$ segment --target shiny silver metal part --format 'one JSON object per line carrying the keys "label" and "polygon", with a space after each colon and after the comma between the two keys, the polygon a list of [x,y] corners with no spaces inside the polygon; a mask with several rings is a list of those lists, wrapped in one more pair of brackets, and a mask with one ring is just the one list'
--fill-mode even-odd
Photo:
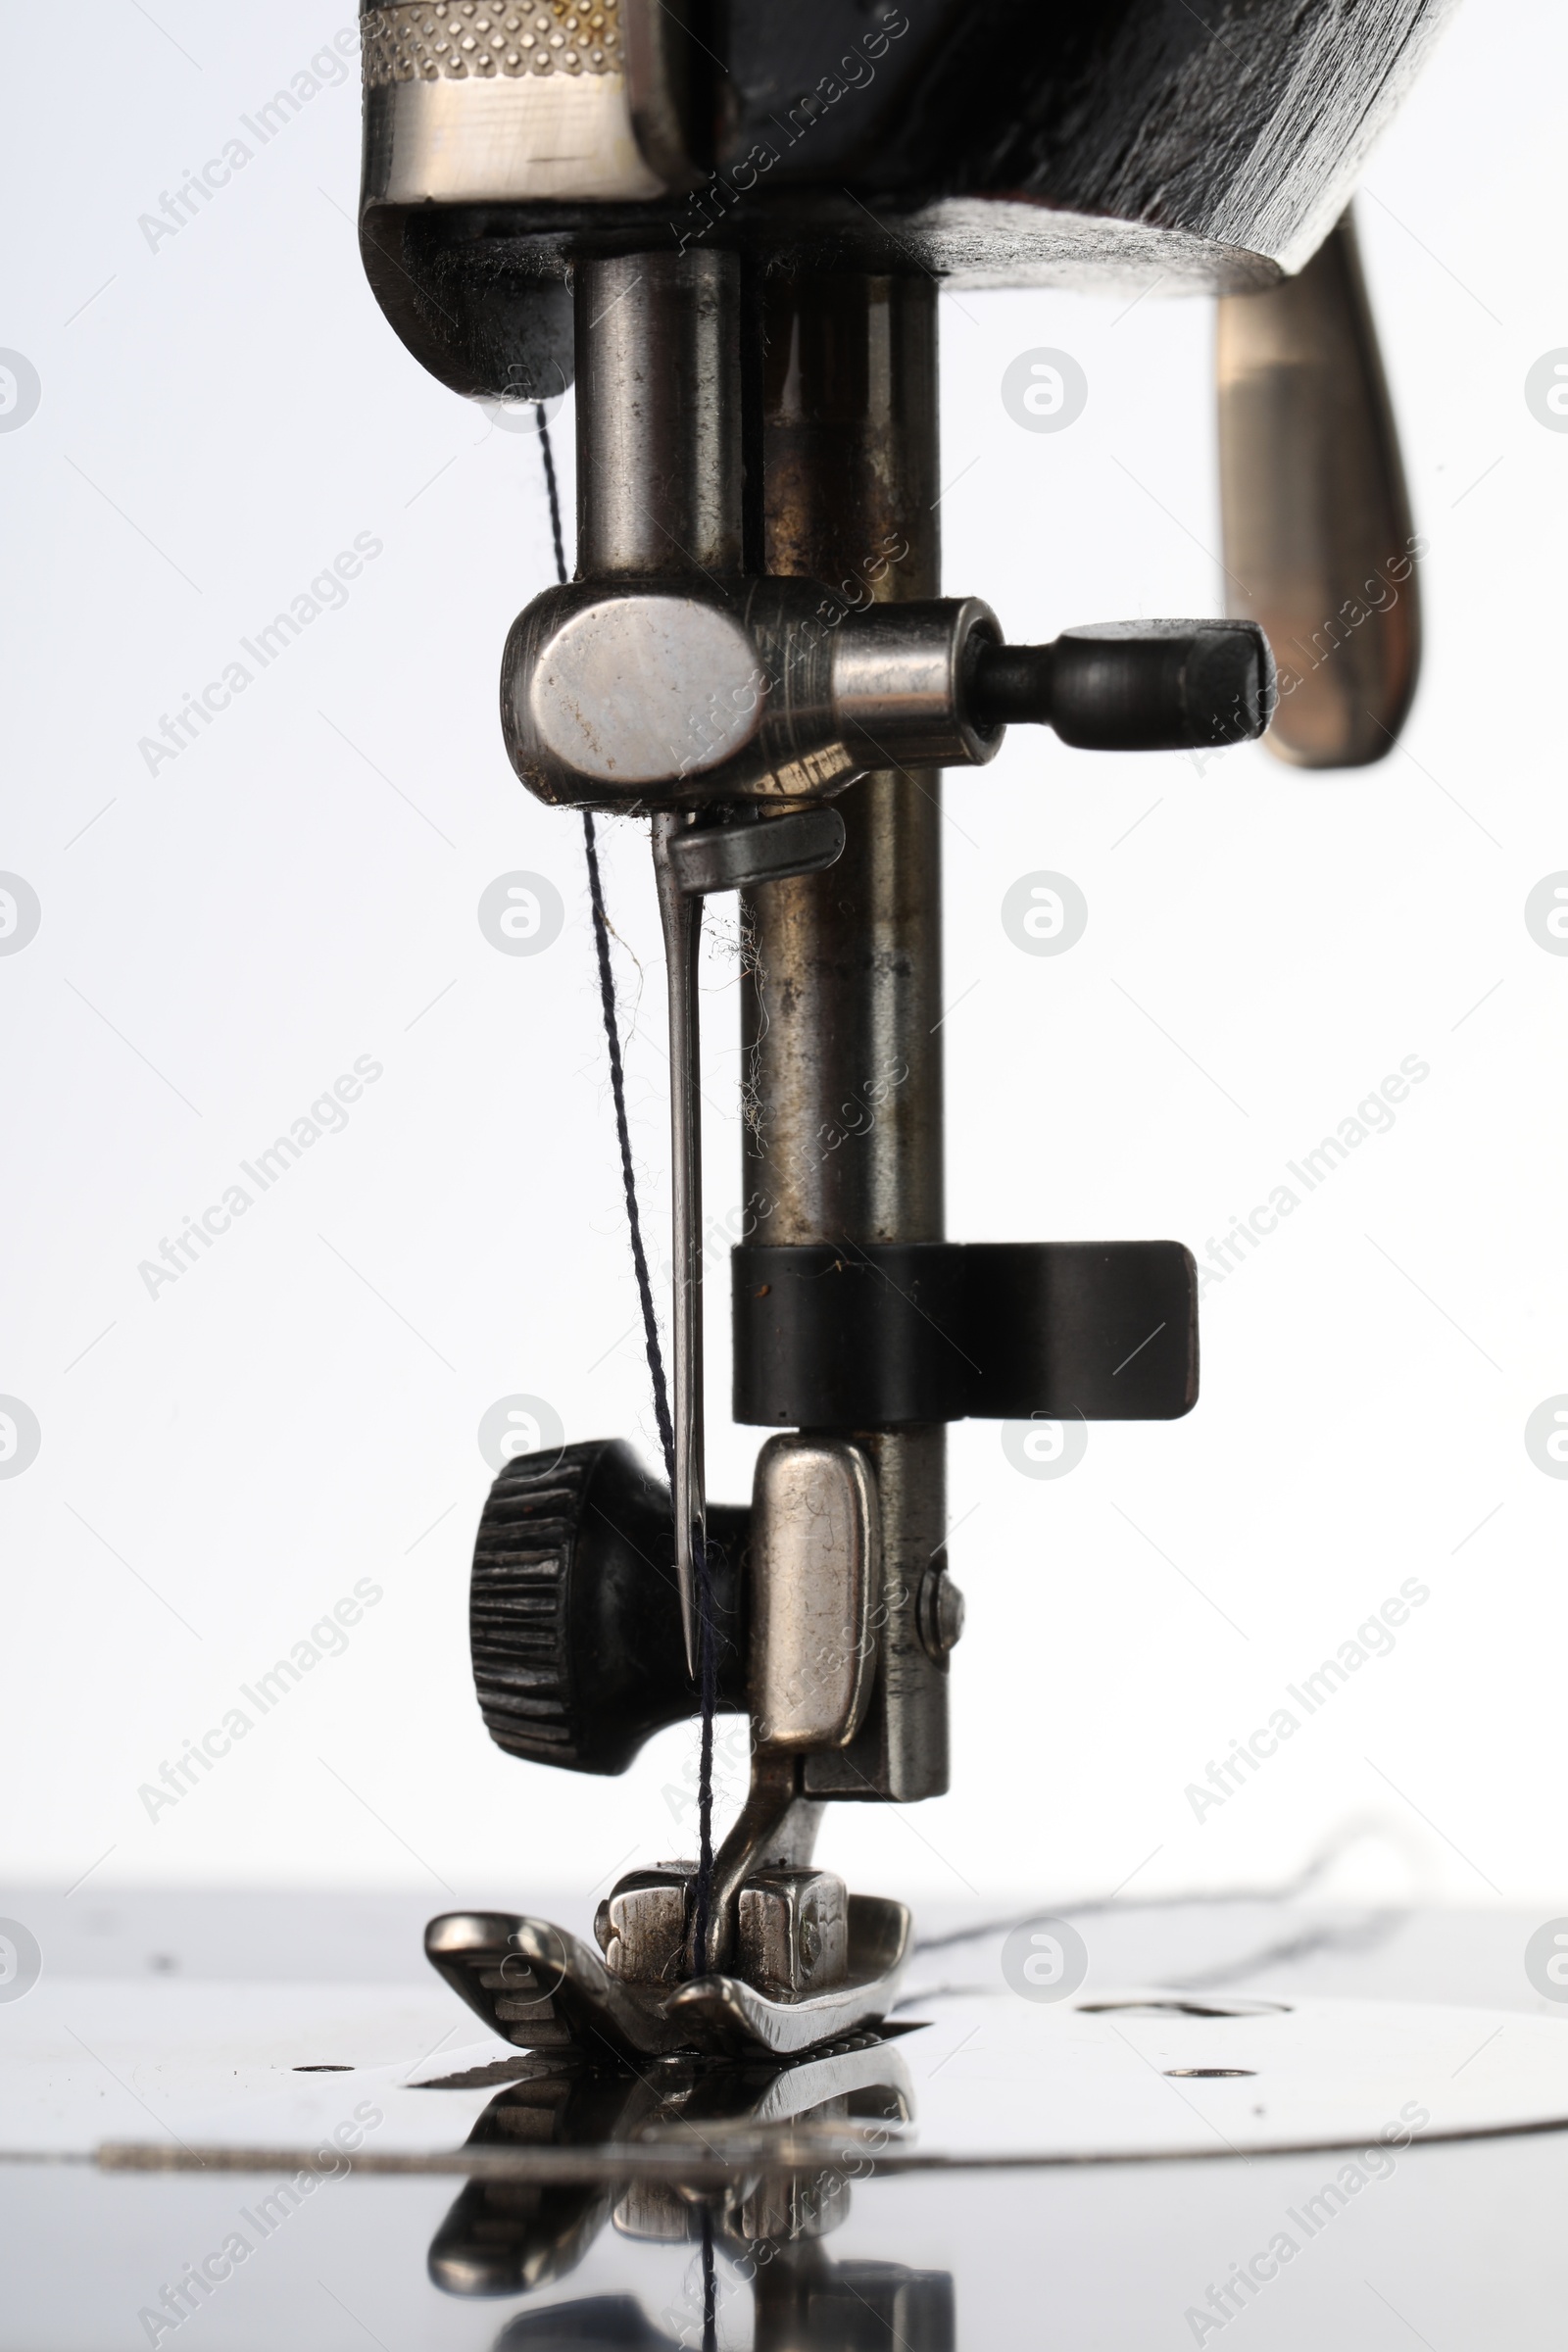
{"label": "shiny silver metal part", "polygon": [[970,598],[898,606],[882,605],[850,615],[834,635],[831,672],[832,710],[837,726],[849,744],[859,743],[867,766],[983,764],[996,756],[1003,730],[977,727],[965,708],[965,666],[975,637],[1000,645],[1003,635],[994,613],[980,599]]}
{"label": "shiny silver metal part", "polygon": [[849,1955],[848,1897],[844,1881],[830,1872],[808,1868],[760,1872],[741,1887],[738,1905],[737,1958],[740,1974],[750,1983],[778,1998],[799,1999],[841,1984],[847,1976]]}
{"label": "shiny silver metal part", "polygon": [[448,0],[402,0],[365,11],[362,22],[366,115],[365,193],[368,199],[402,205],[555,201],[639,201],[659,196],[670,184],[647,162],[637,139],[620,34],[618,0],[600,0],[601,29],[593,33],[584,21],[580,39],[550,5],[451,5]]}
{"label": "shiny silver metal part", "polygon": [[740,264],[736,254],[704,248],[681,253],[653,251],[580,262],[574,278],[577,366],[578,577],[585,580],[692,573],[735,577],[742,567],[739,322]]}
{"label": "shiny silver metal part", "polygon": [[626,810],[649,801],[702,807],[748,801],[774,805],[838,793],[873,764],[984,764],[996,755],[1004,730],[977,723],[966,705],[969,657],[978,640],[1000,646],[1002,633],[988,607],[973,598],[852,611],[817,581],[695,576],[676,581],[667,575],[613,584],[587,581],[543,592],[514,622],[503,660],[502,719],[513,763],[531,792],[556,805]]}
{"label": "shiny silver metal part", "polygon": [[603,1905],[594,1925],[609,1973],[629,1982],[673,1983],[683,1974],[694,1865],[681,1863],[633,1872],[620,1881]]}
{"label": "shiny silver metal part", "polygon": [[587,795],[600,807],[635,805],[646,786],[665,787],[672,774],[700,779],[727,765],[758,733],[766,689],[743,618],[735,610],[677,588],[648,588],[641,591],[557,597],[553,620],[533,640],[528,668],[507,678],[515,703],[518,739],[528,744],[538,773],[550,776],[557,801]]}
{"label": "shiny silver metal part", "polygon": [[954,1583],[944,1563],[929,1568],[921,1582],[917,1604],[917,1620],[921,1640],[929,1655],[938,1660],[946,1657],[961,1638],[964,1624],[965,1606],[963,1594]]}
{"label": "shiny silver metal part", "polygon": [[688,1952],[689,1972],[695,1977],[732,1967],[736,1940],[737,1909],[741,1888],[760,1870],[807,1869],[811,1862],[823,1806],[807,1798],[802,1786],[803,1759],[790,1753],[754,1744],[748,1797],[716,1855],[705,1944],[698,1946],[695,1918]]}
{"label": "shiny silver metal part", "polygon": [[[826,2043],[887,2017],[896,2000],[911,1934],[907,1907],[889,1899],[852,1894],[848,1899],[846,1972],[841,1984],[793,1999],[776,1999],[728,1972],[713,1972],[671,1985],[625,1981],[611,1974],[598,1950],[546,1922],[519,1915],[459,1912],[435,1918],[426,1930],[425,1952],[444,1979],[500,2037],[523,2048],[561,2046],[564,2041],[633,2057],[697,2049],[735,2054],[791,2054]],[[537,2000],[525,2016],[514,2015],[504,1988],[507,1968],[550,1988],[547,2017]]]}
{"label": "shiny silver metal part", "polygon": [[862,1722],[876,1666],[871,1594],[880,1585],[880,1517],[874,1477],[865,1451],[845,1440],[780,1435],[765,1442],[755,1472],[752,1525],[752,1637],[750,1682],[755,1736],[761,1746],[799,1752],[847,1746]]}
{"label": "shiny silver metal part", "polygon": [[[848,1970],[847,1890],[841,1878],[804,1864],[777,1864],[760,1869],[740,1887],[736,1905],[735,1962],[742,1976],[773,1998],[795,1999],[843,1984]],[[618,1883],[596,1915],[595,1932],[609,1974],[625,1983],[668,1986],[684,1977],[698,1869],[692,1862],[678,1862],[631,1872]]]}

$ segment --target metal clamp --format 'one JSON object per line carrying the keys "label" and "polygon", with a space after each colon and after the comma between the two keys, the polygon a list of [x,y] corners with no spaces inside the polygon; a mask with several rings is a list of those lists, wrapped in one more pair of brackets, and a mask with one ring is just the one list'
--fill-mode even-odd
{"label": "metal clamp", "polygon": [[502,722],[512,762],[527,788],[548,804],[612,809],[797,801],[833,795],[872,767],[985,764],[997,755],[1007,723],[1047,724],[1079,748],[1140,751],[1224,746],[1262,735],[1275,706],[1274,664],[1261,629],[1247,620],[1154,620],[1071,629],[1047,646],[1005,646],[991,609],[974,597],[854,609],[810,579],[611,578],[548,589],[514,622],[503,659]]}
{"label": "metal clamp", "polygon": [[1199,1385],[1197,1268],[1191,1252],[1176,1241],[1112,1243],[751,1245],[733,1250],[734,1416],[740,1423],[872,1430],[970,1418],[1126,1420],[1179,1419],[1196,1404]]}

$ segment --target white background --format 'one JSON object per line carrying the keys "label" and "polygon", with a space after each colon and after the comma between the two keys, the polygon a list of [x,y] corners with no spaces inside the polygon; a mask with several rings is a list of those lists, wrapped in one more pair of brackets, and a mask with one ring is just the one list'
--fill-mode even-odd
{"label": "white background", "polygon": [[[667,1735],[618,1783],[523,1768],[489,1745],[473,1706],[466,1651],[466,1552],[487,1479],[476,1424],[508,1393],[544,1397],[572,1437],[652,1436],[607,1092],[578,829],[514,782],[495,721],[497,657],[511,616],[551,575],[538,452],[422,375],[377,314],[355,251],[359,98],[352,77],[322,92],[183,230],[151,250],[137,220],[353,17],[347,0],[278,0],[265,11],[101,0],[85,72],[17,80],[4,166],[9,251],[0,336],[40,370],[40,412],[0,443],[8,536],[0,865],[32,883],[43,927],[0,971],[6,1106],[0,1381],[42,1424],[39,1458],[0,1488],[6,1873],[34,1885],[325,1882],[582,1902],[623,1863],[690,1846],[691,1736]],[[1472,0],[1370,167],[1360,223],[1421,525],[1428,535],[1426,677],[1404,749],[1373,772],[1309,779],[1265,757],[1098,759],[1017,732],[992,769],[949,781],[950,1231],[965,1239],[1175,1235],[1203,1251],[1407,1054],[1431,1063],[1427,1083],[1205,1305],[1202,1401],[1183,1424],[1094,1429],[1084,1463],[1058,1482],[1020,1477],[989,1424],[954,1432],[954,1566],[971,1610],[954,1674],[956,1789],[918,1810],[840,1808],[823,1852],[863,1886],[969,1904],[978,1896],[1275,1881],[1347,1819],[1373,1821],[1357,1886],[1560,1906],[1567,1490],[1525,1455],[1526,1415],[1568,1385],[1562,1200],[1568,966],[1526,935],[1525,894],[1568,859],[1558,702],[1567,443],[1526,411],[1526,368],[1568,337],[1561,165],[1568,25],[1544,0]],[[1083,620],[1218,608],[1209,304],[967,292],[943,306],[946,586],[984,594],[1023,640]],[[659,972],[643,839],[613,828],[607,859],[645,1193],[656,1230],[665,1205]],[[1254,1781],[1200,1824],[1183,1792],[1410,1576],[1431,1600]],[[365,1577],[385,1593],[351,1636],[181,1803],[149,1820],[137,1790]],[[363,532],[385,553],[192,747],[150,776],[137,744]],[[136,1269],[363,1054],[385,1075],[197,1265],[152,1298]],[[1019,431],[999,399],[1006,363],[1035,346],[1066,347],[1088,371],[1089,409],[1060,436]],[[1014,879],[1064,870],[1088,895],[1088,934],[1058,959],[1020,955],[998,914]],[[479,894],[514,868],[552,878],[568,919],[547,954],[505,957],[478,931]],[[743,1496],[758,1437],[726,1422],[723,1280],[713,1298],[712,1491]],[[710,1095],[733,1101],[737,989],[720,940],[707,997]],[[712,1211],[740,1200],[735,1121],[710,1121]]]}

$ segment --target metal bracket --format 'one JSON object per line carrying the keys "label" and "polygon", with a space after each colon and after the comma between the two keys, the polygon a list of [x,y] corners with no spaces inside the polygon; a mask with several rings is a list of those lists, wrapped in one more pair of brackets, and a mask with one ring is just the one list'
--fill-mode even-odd
{"label": "metal bracket", "polygon": [[751,1245],[733,1250],[734,1417],[742,1423],[817,1428],[876,1429],[970,1418],[1130,1420],[1179,1419],[1199,1396],[1197,1268],[1191,1252],[1175,1241],[1107,1243]]}

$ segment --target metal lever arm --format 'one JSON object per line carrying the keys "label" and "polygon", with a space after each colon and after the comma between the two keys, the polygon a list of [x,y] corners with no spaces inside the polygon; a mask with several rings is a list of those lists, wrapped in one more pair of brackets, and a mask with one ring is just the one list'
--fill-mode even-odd
{"label": "metal lever arm", "polygon": [[1223,298],[1218,306],[1218,373],[1223,554],[1233,608],[1264,623],[1281,662],[1284,693],[1269,748],[1281,759],[1308,768],[1361,766],[1392,752],[1416,689],[1422,626],[1417,561],[1426,546],[1414,528],[1397,437],[1349,212],[1304,270],[1263,294]]}
{"label": "metal lever arm", "polygon": [[670,832],[666,855],[677,888],[695,898],[732,890],[753,890],[765,883],[826,869],[841,857],[846,837],[843,817],[830,806],[816,806],[759,821],[748,811],[731,811],[732,821]]}

